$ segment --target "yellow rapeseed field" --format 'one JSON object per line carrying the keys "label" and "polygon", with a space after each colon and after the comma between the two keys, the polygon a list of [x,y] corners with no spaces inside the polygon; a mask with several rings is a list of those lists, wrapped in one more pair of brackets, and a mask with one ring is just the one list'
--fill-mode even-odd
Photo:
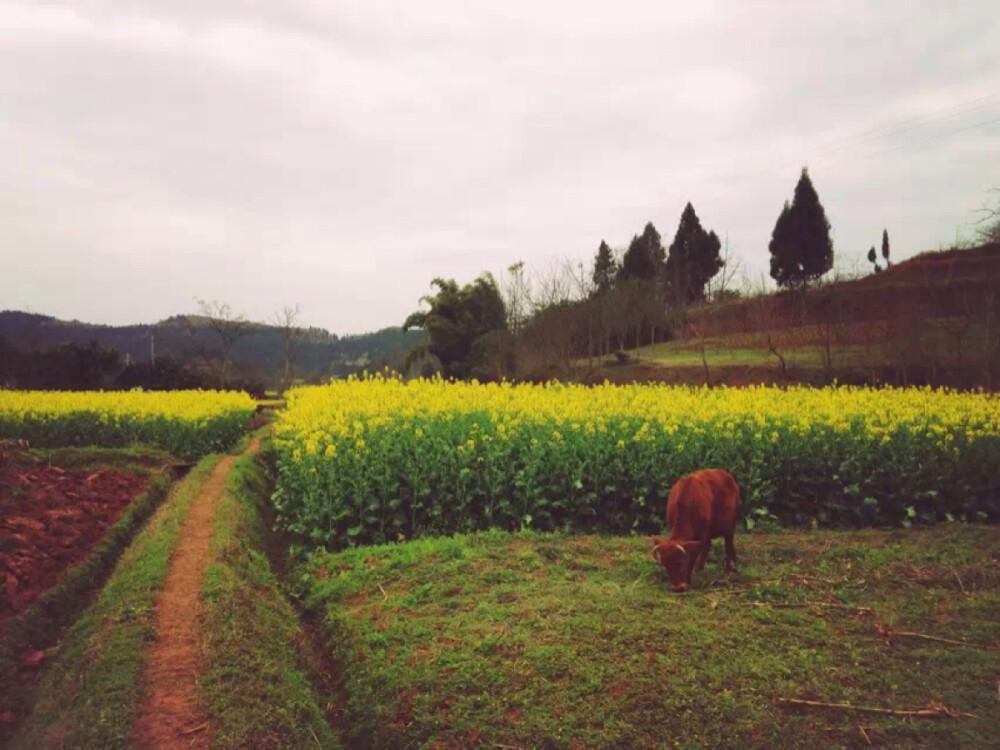
{"label": "yellow rapeseed field", "polygon": [[1000,465],[1000,399],[990,395],[918,388],[900,389],[772,387],[729,388],[641,385],[617,386],[478,384],[372,377],[292,390],[276,428],[280,470],[277,503],[282,522],[291,530],[323,544],[390,539],[488,526],[591,529],[623,532],[661,529],[664,498],[671,483],[687,471],[711,465],[729,469],[741,484],[747,524],[763,523],[846,525],[998,516],[996,472]]}
{"label": "yellow rapeseed field", "polygon": [[143,443],[163,448],[184,459],[192,459],[209,452],[229,448],[247,429],[256,403],[244,392],[186,391],[157,392],[129,391],[99,392],[27,391],[0,390],[0,438],[26,439],[32,446],[94,445],[112,447]]}

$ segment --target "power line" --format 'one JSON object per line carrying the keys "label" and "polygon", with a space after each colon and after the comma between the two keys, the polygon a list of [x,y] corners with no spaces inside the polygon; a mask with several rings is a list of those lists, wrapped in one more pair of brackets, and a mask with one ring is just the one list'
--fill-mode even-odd
{"label": "power line", "polygon": [[[805,150],[806,158],[796,160],[804,163],[809,161],[808,156],[813,155],[821,163],[836,153],[847,148],[855,148],[937,122],[942,122],[957,116],[995,107],[1000,100],[997,94],[961,103],[948,108],[905,120],[911,124],[878,136],[859,140],[855,143],[844,143],[837,148],[827,148],[825,153],[817,154],[815,149]],[[906,143],[902,143],[855,157],[864,160],[887,153],[967,130],[992,124],[996,120],[991,120],[955,130]],[[793,160],[783,161],[776,160],[768,166],[772,168],[778,167],[783,168],[787,164],[791,164]],[[965,108],[949,114],[940,114],[950,109],[964,106]],[[976,104],[969,108],[968,104]]]}
{"label": "power line", "polygon": [[[920,127],[993,107],[1000,103],[1000,93],[991,94],[959,102],[911,117],[896,123],[891,131],[878,134],[888,126],[870,128],[855,135],[826,143],[822,146],[806,149],[801,157],[762,159],[758,156],[748,156],[729,162],[728,170],[738,170],[755,162],[760,164],[758,171],[777,175],[790,165],[807,163],[811,154],[821,163],[838,151],[886,139]],[[903,143],[871,153],[852,157],[866,160],[881,154],[945,137],[969,130],[985,127],[1000,121],[994,118],[988,121],[933,135],[915,142]]]}
{"label": "power line", "polygon": [[[992,106],[998,98],[998,94],[991,94],[986,96],[958,103],[909,118],[895,124],[897,128],[889,132],[868,138],[866,136],[876,133],[888,126],[880,126],[870,129],[858,134],[811,149],[807,153],[827,150],[838,147],[863,143],[890,137],[917,128],[934,121],[953,117],[986,108]],[[959,108],[964,108],[955,113],[950,111]]]}
{"label": "power line", "polygon": [[[1000,94],[991,94],[959,102],[911,117],[896,123],[894,128],[888,132],[874,135],[888,126],[881,126],[870,128],[855,135],[829,142],[819,147],[806,148],[800,157],[764,159],[760,169],[776,174],[790,165],[808,163],[810,155],[821,162],[839,151],[886,139],[929,124],[993,107],[1000,103]],[[748,156],[730,163],[729,167],[739,169],[756,161],[758,157]],[[877,154],[905,147],[906,143],[860,157],[866,159]]]}
{"label": "power line", "polygon": [[894,151],[909,146],[917,146],[924,143],[957,134],[966,131],[983,127],[1000,122],[1000,118],[996,118],[991,120],[943,133],[939,133],[935,135],[919,140],[915,142],[900,144],[896,146],[861,156],[866,159],[876,156]]}

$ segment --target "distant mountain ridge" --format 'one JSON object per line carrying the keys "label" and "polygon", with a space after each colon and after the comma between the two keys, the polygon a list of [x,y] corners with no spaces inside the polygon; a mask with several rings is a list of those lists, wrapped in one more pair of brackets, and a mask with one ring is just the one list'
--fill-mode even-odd
{"label": "distant mountain ridge", "polygon": [[[0,311],[0,338],[22,350],[37,351],[69,343],[85,345],[95,341],[100,347],[115,349],[125,363],[146,363],[153,357],[169,357],[185,363],[206,362],[221,355],[221,341],[209,318],[199,315],[175,315],[157,323],[116,326],[62,320],[47,315],[10,310]],[[422,332],[390,327],[371,333],[339,337],[322,328],[295,328],[293,351],[294,371],[296,378],[314,381],[387,365],[397,367],[401,365],[406,355],[422,338]],[[271,383],[279,382],[284,366],[284,332],[280,327],[263,323],[245,323],[244,331],[232,348],[232,361],[243,375]]]}

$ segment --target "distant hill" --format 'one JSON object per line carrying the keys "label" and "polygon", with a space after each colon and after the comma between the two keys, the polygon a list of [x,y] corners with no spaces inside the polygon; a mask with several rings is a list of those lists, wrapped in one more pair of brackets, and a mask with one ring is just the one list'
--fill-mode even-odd
{"label": "distant hill", "polygon": [[1000,376],[1000,243],[965,249],[926,252],[861,278],[823,283],[802,293],[780,292],[701,305],[688,309],[671,342],[634,350],[630,367],[610,368],[606,376],[613,380],[672,380],[737,384],[752,382],[824,382],[912,384],[997,389]]}
{"label": "distant hill", "polygon": [[828,282],[808,291],[803,299],[788,293],[771,294],[764,299],[739,299],[692,311],[692,322],[714,335],[757,331],[766,323],[774,329],[814,324],[879,321],[918,317],[922,319],[966,316],[986,311],[994,301],[1000,288],[1000,244],[993,243],[973,248],[925,252],[893,265],[879,273],[852,280]]}
{"label": "distant hill", "polygon": [[[95,341],[100,347],[116,349],[124,363],[148,363],[151,357],[169,357],[185,363],[206,363],[218,358],[220,353],[219,336],[206,317],[177,315],[151,325],[110,326],[60,320],[50,316],[16,311],[1,311],[0,316],[0,339],[22,350],[37,351],[68,343],[86,345]],[[418,331],[403,332],[400,327],[390,327],[372,333],[339,337],[323,328],[296,328],[293,349],[296,378],[311,381],[343,376],[366,368],[370,370],[384,366],[400,367],[407,353],[422,339],[423,333]],[[280,380],[284,365],[283,331],[280,327],[252,322],[233,346],[232,360],[240,375],[276,385]]]}

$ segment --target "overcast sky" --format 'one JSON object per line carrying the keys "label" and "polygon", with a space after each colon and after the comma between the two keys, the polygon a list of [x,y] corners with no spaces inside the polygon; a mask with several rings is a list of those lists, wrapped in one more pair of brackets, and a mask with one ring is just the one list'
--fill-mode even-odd
{"label": "overcast sky", "polygon": [[620,249],[651,219],[669,246],[685,203],[691,200],[703,224],[725,237],[751,274],[767,270],[770,230],[806,164],[830,221],[838,263],[856,263],[887,227],[895,260],[953,243],[1000,183],[1000,17],[994,2],[597,2],[425,0],[344,2],[200,0],[2,1],[0,18],[0,309],[21,309],[102,324],[146,323],[196,309],[195,298],[223,301],[253,320],[267,319],[286,303],[302,304],[302,322],[345,335],[401,324],[437,275],[468,282],[485,269],[501,275],[516,260],[539,272],[563,257],[590,264],[601,239]]}

